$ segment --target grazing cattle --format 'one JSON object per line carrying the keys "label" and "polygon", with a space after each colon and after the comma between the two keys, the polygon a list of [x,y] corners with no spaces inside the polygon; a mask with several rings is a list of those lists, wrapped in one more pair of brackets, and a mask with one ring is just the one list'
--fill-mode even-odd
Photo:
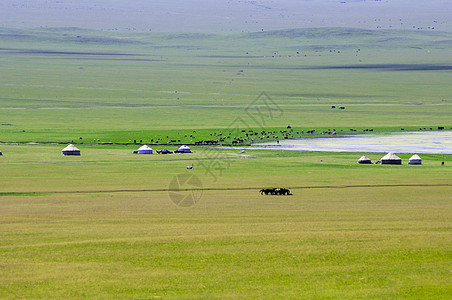
{"label": "grazing cattle", "polygon": [[260,192],[262,196],[265,192],[265,195],[267,195],[273,191],[275,189],[261,189]]}
{"label": "grazing cattle", "polygon": [[279,195],[292,195],[292,193],[290,193],[290,190],[285,188],[280,188],[278,192]]}
{"label": "grazing cattle", "polygon": [[293,195],[290,191],[289,189],[283,188],[269,188],[265,189],[261,189],[260,191],[261,195],[265,194],[266,195]]}

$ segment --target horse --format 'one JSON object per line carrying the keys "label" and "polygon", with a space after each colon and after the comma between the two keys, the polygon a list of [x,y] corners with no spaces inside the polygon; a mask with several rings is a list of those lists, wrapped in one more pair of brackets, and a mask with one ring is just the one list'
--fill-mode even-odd
{"label": "horse", "polygon": [[265,195],[268,195],[270,192],[271,194],[274,189],[261,189],[260,192],[262,196],[265,192]]}

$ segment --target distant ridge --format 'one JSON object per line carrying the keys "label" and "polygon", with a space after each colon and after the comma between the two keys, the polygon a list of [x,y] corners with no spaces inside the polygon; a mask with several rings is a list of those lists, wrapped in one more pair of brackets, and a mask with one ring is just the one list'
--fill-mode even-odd
{"label": "distant ridge", "polygon": [[20,41],[51,42],[69,42],[87,44],[140,44],[144,42],[132,39],[133,35],[129,37],[120,36],[120,35],[100,30],[92,30],[75,27],[60,27],[38,28],[26,29],[8,28],[0,27],[0,40],[5,39]]}
{"label": "distant ridge", "polygon": [[300,37],[304,37],[313,38],[326,36],[343,37],[371,36],[380,36],[384,35],[384,31],[380,30],[372,30],[355,28],[337,27],[321,27],[317,28],[300,28],[290,29],[276,30],[256,32],[244,34],[241,36],[248,38],[257,38],[276,37],[295,38]]}
{"label": "distant ridge", "polygon": [[256,32],[240,34],[244,38],[266,38],[270,37],[293,38],[321,38],[325,37],[340,38],[371,37],[378,37],[397,36],[403,33],[404,35],[431,36],[450,36],[450,32],[430,31],[398,30],[394,29],[366,29],[343,27],[316,27],[314,28],[300,28],[276,30]]}
{"label": "distant ridge", "polygon": [[[439,49],[445,49],[450,48],[452,41],[452,32],[429,31],[397,30],[393,29],[385,30],[375,30],[341,27],[298,28],[246,33],[219,33],[215,34],[195,33],[159,33],[149,32],[145,33],[131,32],[127,33],[98,30],[91,30],[75,27],[59,27],[24,29],[8,28],[0,27],[0,41],[58,43],[98,45],[131,44],[151,45],[155,47],[188,48],[196,49],[208,45],[214,48],[224,42],[235,40],[248,41],[252,45],[257,38],[266,44],[280,43],[276,40],[293,40],[297,42],[304,39],[303,50],[328,50],[341,47],[343,49],[352,47],[363,46],[381,47],[388,46],[404,47],[422,49],[428,47],[435,47]],[[298,45],[287,46],[297,51]]]}

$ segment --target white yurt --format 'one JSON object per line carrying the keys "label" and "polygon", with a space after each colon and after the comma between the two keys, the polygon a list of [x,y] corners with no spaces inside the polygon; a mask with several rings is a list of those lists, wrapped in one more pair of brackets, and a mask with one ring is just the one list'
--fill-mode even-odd
{"label": "white yurt", "polygon": [[140,147],[137,151],[138,154],[153,154],[153,149],[146,145],[144,145]]}
{"label": "white yurt", "polygon": [[359,164],[372,164],[372,162],[368,157],[364,156],[362,156],[358,161]]}
{"label": "white yurt", "polygon": [[398,156],[391,152],[385,155],[385,156],[381,158],[381,164],[391,164],[400,165],[402,164],[402,160]]}
{"label": "white yurt", "polygon": [[409,160],[408,164],[413,165],[421,165],[422,163],[422,159],[416,154],[412,156]]}
{"label": "white yurt", "polygon": [[63,149],[62,150],[62,155],[65,156],[79,156],[81,155],[80,150],[73,145],[74,144],[69,144],[68,146]]}
{"label": "white yurt", "polygon": [[184,145],[180,146],[178,150],[175,151],[178,153],[192,153],[191,149],[187,145]]}

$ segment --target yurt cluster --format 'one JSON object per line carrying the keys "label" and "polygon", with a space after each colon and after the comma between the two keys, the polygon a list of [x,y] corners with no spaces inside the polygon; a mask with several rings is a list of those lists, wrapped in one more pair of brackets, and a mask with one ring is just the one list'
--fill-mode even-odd
{"label": "yurt cluster", "polygon": [[[62,150],[62,155],[65,156],[80,156],[81,154],[81,150],[76,147],[72,144],[69,144],[68,146],[63,149]],[[152,148],[151,148],[147,145],[143,145],[135,151],[132,153],[137,154],[153,154],[154,152]],[[175,149],[174,153],[192,153],[191,148],[185,145],[181,145],[176,151]],[[157,151],[157,153],[162,154],[172,154],[173,152],[173,151],[168,150],[166,149],[162,149],[164,150]],[[0,151],[0,155],[2,155],[1,153]]]}
{"label": "yurt cluster", "polygon": [[[402,159],[398,157],[398,156],[391,152],[390,152],[384,156],[379,160],[375,163],[378,164],[401,165],[402,163]],[[414,154],[409,160],[408,164],[411,165],[421,165],[422,163],[422,159],[416,154]],[[359,164],[373,164],[373,162],[367,157],[366,156],[362,156],[358,161]]]}
{"label": "yurt cluster", "polygon": [[[132,153],[137,154],[153,154],[153,149],[151,148],[147,145],[143,145],[135,151]],[[174,153],[192,153],[191,148],[186,145],[181,145],[176,151],[175,149]],[[162,149],[161,151],[157,150],[157,153],[160,154],[172,154],[173,152],[174,151],[171,151],[167,149]]]}
{"label": "yurt cluster", "polygon": [[[402,159],[392,152],[390,152],[378,160],[375,164],[394,165],[402,165]],[[76,147],[72,144],[70,144],[62,150],[62,156],[81,156],[81,151]],[[192,153],[191,149],[187,145],[183,145],[173,152],[167,149],[157,150],[156,152],[159,154],[185,153]],[[143,145],[133,152],[135,154],[153,154],[154,150],[147,145]],[[422,165],[422,158],[415,154],[411,156],[408,162],[409,165]],[[369,158],[365,155],[358,159],[358,164],[374,164]],[[4,155],[0,150],[0,156]]]}

